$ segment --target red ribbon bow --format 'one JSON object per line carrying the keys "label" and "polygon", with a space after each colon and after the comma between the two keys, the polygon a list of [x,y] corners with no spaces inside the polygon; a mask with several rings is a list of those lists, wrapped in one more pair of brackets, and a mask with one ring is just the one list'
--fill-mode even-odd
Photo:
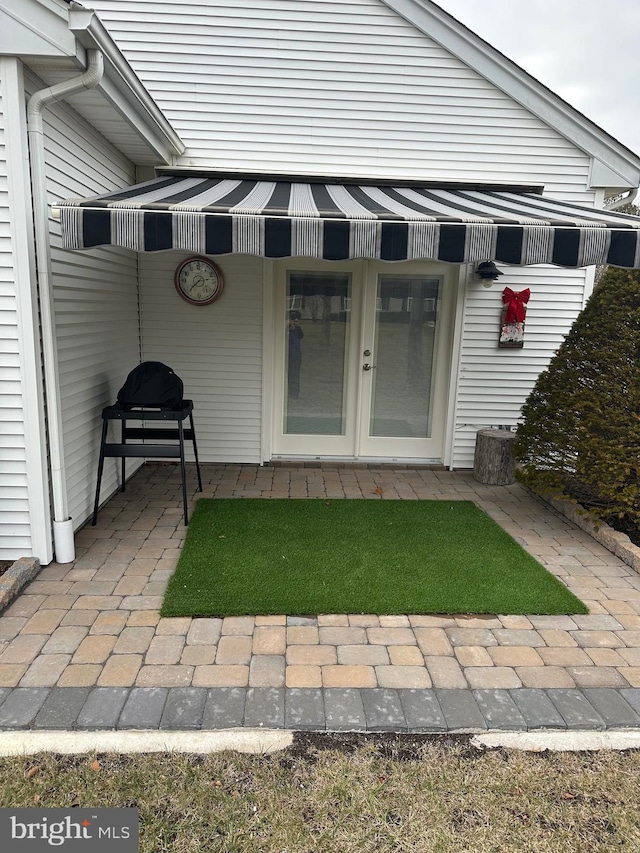
{"label": "red ribbon bow", "polygon": [[514,292],[510,287],[505,287],[502,296],[503,303],[507,305],[507,309],[505,321],[506,324],[512,324],[518,322],[524,322],[526,311],[525,306],[528,302],[530,298],[530,289],[528,288],[519,292]]}

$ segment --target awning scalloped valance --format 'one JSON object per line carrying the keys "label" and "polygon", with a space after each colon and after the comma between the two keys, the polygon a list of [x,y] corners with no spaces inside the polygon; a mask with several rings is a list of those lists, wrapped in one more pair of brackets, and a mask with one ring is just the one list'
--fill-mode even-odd
{"label": "awning scalloped valance", "polygon": [[531,193],[463,188],[270,180],[171,175],[97,197],[67,200],[59,204],[64,247],[71,249],[86,249],[102,245],[116,245],[143,252],[177,249],[206,255],[247,254],[270,258],[307,257],[329,260],[363,258],[392,261],[427,259],[459,264],[491,260],[514,265],[551,264],[575,268],[599,263],[640,269],[640,218],[611,211],[596,210]]}

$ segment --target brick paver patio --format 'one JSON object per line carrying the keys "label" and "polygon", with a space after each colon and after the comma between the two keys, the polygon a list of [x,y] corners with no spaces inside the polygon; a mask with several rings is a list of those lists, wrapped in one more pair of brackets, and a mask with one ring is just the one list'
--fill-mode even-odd
{"label": "brick paver patio", "polygon": [[475,697],[471,715],[477,713],[479,697],[506,695],[528,701],[546,696],[623,696],[637,702],[640,688],[640,575],[519,485],[494,487],[477,484],[470,473],[407,468],[203,466],[204,497],[312,497],[380,499],[472,499],[589,606],[589,616],[454,615],[432,616],[320,615],[316,618],[284,616],[160,619],[158,611],[166,583],[176,565],[184,535],[179,468],[172,464],[147,464],[101,511],[97,527],[84,527],[76,537],[77,558],[73,564],[47,566],[0,618],[0,703],[46,699],[59,693],[81,700],[75,724],[81,726],[89,696],[116,696],[128,703],[162,697],[165,720],[179,713],[164,704],[168,695],[194,702],[204,715],[206,699],[221,689],[229,702],[239,692],[309,697],[324,691],[326,697],[361,695],[374,716],[375,696],[407,704],[417,696],[439,697],[440,706],[467,691]]}

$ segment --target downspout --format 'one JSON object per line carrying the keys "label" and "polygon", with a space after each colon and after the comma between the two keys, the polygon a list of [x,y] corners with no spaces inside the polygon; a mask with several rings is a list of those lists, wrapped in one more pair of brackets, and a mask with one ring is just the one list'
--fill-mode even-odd
{"label": "downspout", "polygon": [[62,413],[59,389],[54,305],[52,280],[43,124],[43,111],[46,106],[67,96],[95,87],[103,77],[104,63],[102,52],[88,49],[88,62],[86,71],[80,76],[36,92],[30,97],[27,107],[27,126],[32,186],[35,240],[46,402],[46,415],[52,488],[54,549],[56,562],[65,563],[75,560],[75,550],[72,521],[69,517],[63,443]]}

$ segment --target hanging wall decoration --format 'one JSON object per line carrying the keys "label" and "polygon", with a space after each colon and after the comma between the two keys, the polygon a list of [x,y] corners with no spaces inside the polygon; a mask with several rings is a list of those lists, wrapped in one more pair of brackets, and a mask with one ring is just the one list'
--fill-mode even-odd
{"label": "hanging wall decoration", "polygon": [[499,341],[499,348],[524,348],[524,334],[526,311],[526,306],[530,298],[530,288],[515,293],[510,287],[505,287],[502,296],[503,306],[501,316],[501,323]]}

